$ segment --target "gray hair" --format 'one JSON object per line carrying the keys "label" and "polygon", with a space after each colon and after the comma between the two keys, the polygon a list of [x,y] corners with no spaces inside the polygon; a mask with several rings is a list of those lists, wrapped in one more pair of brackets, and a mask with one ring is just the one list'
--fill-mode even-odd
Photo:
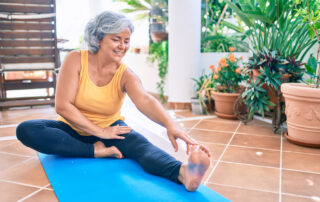
{"label": "gray hair", "polygon": [[84,39],[87,45],[90,52],[95,53],[98,51],[99,47],[99,42],[104,38],[105,34],[112,34],[119,33],[126,29],[128,27],[131,33],[134,31],[134,27],[132,22],[128,18],[121,14],[116,13],[111,11],[104,11],[98,15],[93,19],[86,24]]}

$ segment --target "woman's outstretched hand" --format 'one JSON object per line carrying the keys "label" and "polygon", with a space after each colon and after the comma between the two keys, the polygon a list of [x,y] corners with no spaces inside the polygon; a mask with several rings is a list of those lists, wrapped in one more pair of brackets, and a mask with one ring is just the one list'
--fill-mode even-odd
{"label": "woman's outstretched hand", "polygon": [[126,126],[121,126],[117,125],[115,126],[111,126],[103,128],[101,132],[95,136],[102,138],[103,139],[125,139],[125,137],[120,135],[125,134],[131,132],[132,129],[130,127]]}
{"label": "woman's outstretched hand", "polygon": [[195,145],[199,145],[201,150],[204,151],[210,158],[210,153],[209,149],[202,145],[200,145],[192,138],[183,130],[179,127],[177,126],[167,127],[167,133],[168,137],[172,144],[176,153],[178,150],[178,145],[176,141],[177,138],[181,139],[186,142],[187,146],[187,154],[189,154],[190,148]]}

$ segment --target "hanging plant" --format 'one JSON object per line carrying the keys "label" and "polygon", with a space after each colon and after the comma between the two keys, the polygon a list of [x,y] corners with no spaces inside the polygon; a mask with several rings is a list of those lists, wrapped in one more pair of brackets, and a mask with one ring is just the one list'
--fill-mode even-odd
{"label": "hanging plant", "polygon": [[161,81],[157,82],[157,88],[159,92],[162,104],[163,103],[167,102],[164,96],[164,91],[165,81],[168,70],[168,41],[161,41],[163,42],[153,43],[150,46],[150,58],[153,63],[156,62],[158,63],[158,75]]}

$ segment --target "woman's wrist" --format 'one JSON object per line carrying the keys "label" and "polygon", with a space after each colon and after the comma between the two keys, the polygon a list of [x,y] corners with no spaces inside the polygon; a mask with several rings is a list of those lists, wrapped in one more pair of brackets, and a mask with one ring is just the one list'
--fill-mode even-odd
{"label": "woman's wrist", "polygon": [[164,127],[168,130],[170,130],[170,129],[178,127],[178,125],[172,121],[167,122],[165,125],[164,123]]}
{"label": "woman's wrist", "polygon": [[92,130],[93,134],[92,135],[97,137],[101,137],[101,135],[103,132],[103,128],[97,126]]}

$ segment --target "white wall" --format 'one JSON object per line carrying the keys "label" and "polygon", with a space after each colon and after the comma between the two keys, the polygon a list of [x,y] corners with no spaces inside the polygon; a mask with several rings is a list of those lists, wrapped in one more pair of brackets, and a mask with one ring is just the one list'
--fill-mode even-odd
{"label": "white wall", "polygon": [[[158,69],[157,65],[152,63],[147,59],[149,55],[147,54],[143,54],[127,53],[125,57],[123,58],[123,62],[131,69],[136,73],[141,80],[144,87],[148,92],[157,93],[158,93],[156,83],[160,81],[158,74]],[[167,93],[167,89],[166,87],[166,91]]]}

